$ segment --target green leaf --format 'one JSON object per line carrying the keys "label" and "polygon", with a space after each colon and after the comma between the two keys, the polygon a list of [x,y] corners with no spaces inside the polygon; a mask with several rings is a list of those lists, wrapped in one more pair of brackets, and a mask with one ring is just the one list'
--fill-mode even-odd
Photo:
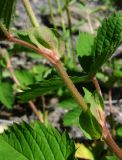
{"label": "green leaf", "polygon": [[113,76],[114,76],[119,79],[121,79],[122,77],[122,71],[120,70],[114,70],[113,72]]}
{"label": "green leaf", "polygon": [[100,139],[102,136],[102,129],[100,125],[93,115],[91,114],[90,110],[88,110],[85,112],[82,111],[80,116],[79,119],[80,127],[84,134],[88,139]]}
{"label": "green leaf", "polygon": [[64,100],[60,102],[59,102],[58,106],[64,109],[73,109],[77,107],[78,107],[78,106],[77,102],[73,99],[66,99]]}
{"label": "green leaf", "polygon": [[116,135],[120,138],[122,139],[122,124],[118,124],[118,125],[116,129]]}
{"label": "green leaf", "polygon": [[106,160],[118,160],[120,159],[115,156],[108,156],[107,155]]}
{"label": "green leaf", "polygon": [[44,80],[45,73],[46,74],[49,70],[50,69],[42,64],[39,65],[34,65],[32,69],[31,70],[32,75],[33,74],[36,81],[40,81]]}
{"label": "green leaf", "polygon": [[33,83],[34,83],[34,78],[32,74],[28,71],[23,69],[24,70],[15,70],[15,75],[17,79],[20,83],[20,84],[25,85],[29,85]]}
{"label": "green leaf", "polygon": [[33,44],[40,48],[41,47],[49,48],[50,50],[50,48],[55,50],[62,55],[64,53],[65,47],[64,43],[59,33],[53,29],[54,30],[52,30],[45,26],[39,26],[41,27],[36,27],[30,28],[24,31],[16,31],[16,33],[19,37],[21,39],[28,42]]}
{"label": "green leaf", "polygon": [[[112,14],[109,18],[103,20],[101,27],[99,27],[96,38],[95,38],[93,46],[92,45],[93,41],[89,44],[87,39],[87,41],[86,41],[89,45],[88,50],[87,48],[85,51],[86,51],[85,56],[81,56],[80,54],[80,61],[81,65],[86,72],[90,75],[92,76],[92,75],[96,74],[96,73],[99,69],[111,56],[119,46],[121,44],[122,40],[122,12]],[[80,49],[79,44],[78,46],[79,51]],[[81,41],[77,42],[80,43],[80,42]],[[81,54],[83,53],[81,52],[80,52]],[[91,52],[89,51],[91,50]],[[90,48],[91,46],[91,49]],[[90,66],[87,66],[88,65]]]}
{"label": "green leaf", "polygon": [[89,69],[89,65],[91,62],[91,57],[92,59],[91,54],[91,52],[94,41],[94,37],[93,35],[89,33],[81,32],[79,35],[76,45],[77,54],[79,55],[79,60],[81,65],[84,70],[84,71],[88,72],[90,68]]}
{"label": "green leaf", "polygon": [[39,47],[39,48],[43,46],[47,48],[53,48],[53,49],[57,47],[58,47],[58,43],[57,39],[53,33],[49,28],[45,26],[40,26],[42,27],[35,27],[28,29],[28,35],[30,39],[33,43],[34,44],[38,47]]}
{"label": "green leaf", "polygon": [[0,99],[1,103],[2,103],[9,109],[11,109],[14,101],[13,91],[12,86],[10,83],[5,82],[1,82],[0,85]]}
{"label": "green leaf", "polygon": [[91,71],[89,72],[93,74],[96,73],[98,70],[108,59],[115,51],[118,48],[122,41],[122,12],[117,12],[119,13],[115,13],[107,19],[104,19],[102,23],[102,26],[98,29],[97,36],[95,40],[94,45],[92,50],[93,56],[93,62],[91,66]]}
{"label": "green leaf", "polygon": [[[15,11],[16,0],[0,0],[0,23],[1,23],[8,29],[9,29],[13,16],[13,15]],[[3,33],[0,29],[0,40],[3,36]]]}
{"label": "green leaf", "polygon": [[39,122],[37,122],[32,125],[31,126],[25,123],[23,123],[20,125],[15,124],[8,129],[10,130],[4,131],[6,132],[1,135],[0,136],[0,160],[6,159],[9,160],[14,160],[12,159],[21,160],[75,160],[74,155],[75,149],[74,142],[68,138],[70,137],[65,133],[64,132],[61,136],[57,130],[50,126],[47,128]]}
{"label": "green leaf", "polygon": [[100,122],[101,118],[98,111],[103,111],[104,106],[103,101],[99,94],[95,91],[93,94],[90,92],[85,88],[83,88],[85,95],[84,97],[85,101],[87,104],[89,108],[86,112],[83,112],[82,110],[79,120],[81,129],[86,137],[89,139],[98,139],[102,137],[102,128],[99,122]]}
{"label": "green leaf", "polygon": [[[38,83],[27,86],[27,89],[26,89],[22,92],[18,94],[18,97],[21,102],[28,102],[28,101],[38,97],[42,95],[44,95],[48,93],[57,89],[59,89],[59,85],[60,87],[64,87],[65,85],[61,78],[56,77],[54,78],[50,78],[52,79],[42,81]],[[84,76],[80,77],[74,76],[75,77],[71,77],[71,78],[74,83],[83,82],[89,80],[88,76]]]}
{"label": "green leaf", "polygon": [[97,121],[100,121],[99,117],[98,110],[101,111],[103,111],[104,107],[104,103],[101,97],[97,92],[98,91],[92,92],[94,93],[89,92],[86,88],[83,88],[85,94],[84,98],[90,109],[90,111],[94,117],[95,117]]}
{"label": "green leaf", "polygon": [[79,107],[75,107],[75,108],[69,111],[65,114],[63,118],[63,122],[64,126],[70,126],[74,125],[79,126],[79,117],[81,113],[81,108]]}

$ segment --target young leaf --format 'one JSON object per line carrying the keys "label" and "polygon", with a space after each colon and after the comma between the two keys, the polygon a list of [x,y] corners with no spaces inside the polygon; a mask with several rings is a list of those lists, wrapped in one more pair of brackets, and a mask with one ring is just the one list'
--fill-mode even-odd
{"label": "young leaf", "polygon": [[79,119],[81,129],[86,137],[90,139],[98,139],[102,137],[102,128],[99,122],[100,122],[101,118],[100,120],[101,117],[99,117],[99,112],[97,111],[102,111],[104,106],[103,101],[99,94],[95,91],[93,94],[90,92],[85,88],[83,88],[83,89],[85,93],[85,94],[84,98],[86,102],[89,107],[89,109],[85,112],[82,111]]}
{"label": "young leaf", "polygon": [[21,160],[28,160],[26,159],[33,160],[75,160],[74,155],[75,150],[74,143],[73,141],[69,139],[68,135],[65,133],[61,136],[58,131],[51,127],[46,128],[46,127],[39,122],[37,122],[32,125],[31,126],[25,123],[23,123],[20,125],[15,124],[8,129],[10,130],[4,131],[6,132],[1,135],[0,136],[0,160],[6,159],[6,155],[7,156],[7,160],[14,160],[12,159]]}
{"label": "young leaf", "polygon": [[[118,48],[122,41],[122,12],[117,12],[119,13],[115,13],[108,18],[103,20],[101,27],[98,30],[97,35],[93,43],[93,41],[90,43],[88,43],[88,40],[86,41],[89,45],[88,49],[84,50],[86,51],[85,55],[82,56],[81,48],[79,47],[80,45],[77,45],[77,51],[81,53],[80,57],[80,61],[81,65],[86,72],[90,75],[95,75],[98,70],[111,56],[117,48]],[[78,43],[77,41],[78,44],[80,43],[80,39]],[[81,41],[81,45],[82,45],[82,39]],[[93,46],[92,47],[92,42],[93,44]],[[90,48],[91,46],[91,50]]]}
{"label": "young leaf", "polygon": [[102,136],[102,129],[100,125],[93,115],[91,114],[90,110],[88,110],[85,112],[82,111],[80,117],[79,116],[79,121],[81,129],[86,137],[89,139],[100,139]]}
{"label": "young leaf", "polygon": [[62,55],[63,54],[65,49],[64,46],[65,46],[63,40],[59,37],[61,37],[58,32],[55,31],[48,28],[49,27],[43,26],[39,26],[41,27],[36,27],[30,28],[25,31],[16,31],[16,33],[19,37],[21,39],[28,42],[33,44],[40,48],[41,47],[49,48],[53,49],[57,51],[59,51],[60,55]]}
{"label": "young leaf", "polygon": [[90,109],[90,110],[92,114],[96,119],[98,121],[100,121],[98,111],[102,111],[104,109],[104,105],[103,101],[101,97],[97,92],[98,91],[93,92],[93,94],[90,92],[85,88],[83,88],[85,94],[84,98],[87,104],[89,105]]}
{"label": "young leaf", "polygon": [[8,109],[12,108],[12,107],[14,100],[13,92],[12,85],[9,83],[1,82],[0,85],[0,100]]}
{"label": "young leaf", "polygon": [[92,160],[96,160],[95,159],[92,152],[83,144],[81,144],[77,143],[76,146],[77,150],[76,151],[76,157],[80,159]]}
{"label": "young leaf", "polygon": [[88,33],[81,32],[79,35],[76,45],[77,54],[79,55],[79,60],[81,65],[84,70],[84,71],[88,72],[90,68],[89,69],[90,65],[89,65],[91,62],[91,57],[92,59],[91,52],[93,46],[94,40],[94,36],[92,34]]}
{"label": "young leaf", "polygon": [[[0,24],[1,22],[4,26],[5,25],[6,28],[9,29],[13,15],[15,11],[16,0],[0,0]],[[3,34],[1,30],[0,31],[0,40],[3,36]]]}
{"label": "young leaf", "polygon": [[122,41],[122,12],[117,12],[119,13],[115,13],[107,19],[103,20],[102,25],[99,29],[97,33],[97,36],[94,42],[94,45],[92,49],[93,58],[93,62],[91,66],[91,69],[90,74],[93,74],[97,72],[97,71],[106,61],[115,51],[118,48]]}

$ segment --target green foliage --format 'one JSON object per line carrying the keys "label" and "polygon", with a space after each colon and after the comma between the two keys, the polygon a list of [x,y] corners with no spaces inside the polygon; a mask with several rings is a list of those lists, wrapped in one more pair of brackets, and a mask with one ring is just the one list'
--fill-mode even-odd
{"label": "green foliage", "polygon": [[122,140],[122,124],[118,124],[118,126],[116,128],[116,136],[118,136],[120,140],[121,138]]}
{"label": "green foliage", "polygon": [[70,99],[66,99],[62,101],[58,104],[58,106],[64,109],[69,109],[67,110],[73,109],[77,107],[78,107],[78,105],[74,99],[68,98]]}
{"label": "green foliage", "polygon": [[86,137],[89,139],[100,139],[102,136],[102,129],[100,125],[96,119],[95,118],[90,111],[91,110],[88,110],[85,112],[82,111],[80,117],[79,116],[79,121],[81,129]]}
{"label": "green foliage", "polygon": [[[61,78],[56,77],[54,78],[50,78],[52,79],[42,81],[38,83],[27,86],[28,88],[24,90],[24,92],[19,93],[18,97],[21,102],[28,102],[28,101],[33,99],[42,95],[44,95],[48,93],[57,89],[59,89],[59,85],[61,87],[65,86],[65,85]],[[82,82],[88,80],[88,77],[86,76],[81,77],[81,78],[76,76],[75,77],[71,77],[72,81],[75,83]]]}
{"label": "green foliage", "polygon": [[[16,0],[0,0],[0,24],[1,22],[4,26],[5,25],[6,28],[9,29],[12,19],[13,15],[15,11]],[[1,30],[0,31],[0,39],[4,38],[3,37],[3,34]]]}
{"label": "green foliage", "polygon": [[107,155],[106,160],[120,160],[115,156],[108,156]]}
{"label": "green foliage", "polygon": [[79,35],[76,46],[76,49],[79,56],[79,60],[81,65],[84,70],[84,71],[88,72],[89,70],[89,65],[91,62],[91,58],[92,58],[91,56],[92,48],[94,41],[94,36],[92,34],[81,32]]}
{"label": "green foliage", "polygon": [[68,110],[65,114],[63,118],[63,125],[66,126],[73,126],[71,125],[79,126],[79,117],[81,113],[81,108],[80,107],[74,99],[68,98],[70,99],[66,99],[60,102],[58,106],[64,109]]}
{"label": "green foliage", "polygon": [[39,26],[41,27],[35,27],[28,29],[25,31],[16,31],[16,33],[21,39],[33,44],[40,48],[43,47],[55,50],[61,54],[64,52],[64,46],[63,42],[60,37],[58,32],[55,31],[48,28],[49,27],[43,26]]}
{"label": "green foliage", "polygon": [[0,136],[0,160],[6,159],[6,153],[7,155],[7,160],[11,160],[15,159],[20,160],[28,160],[26,159],[33,160],[59,160],[73,160],[75,159],[73,155],[74,155],[75,149],[74,142],[68,138],[68,135],[64,132],[61,136],[57,130],[50,126],[47,128],[39,122],[36,122],[32,125],[31,126],[23,122],[21,125],[14,124],[13,126],[12,126]]}
{"label": "green foliage", "polygon": [[21,84],[25,86],[25,85],[29,85],[33,83],[34,83],[34,77],[29,71],[25,70],[21,70],[23,69],[19,70],[15,70],[15,75],[17,79],[20,83]]}
{"label": "green foliage", "polygon": [[93,92],[94,93],[89,92],[86,88],[83,88],[84,90],[85,95],[84,98],[90,109],[90,111],[92,114],[97,120],[98,121],[100,121],[99,117],[98,110],[101,111],[104,109],[104,103],[101,97],[98,93],[97,91]]}
{"label": "green foliage", "polygon": [[63,122],[64,126],[70,126],[74,125],[79,126],[79,117],[81,113],[81,111],[80,107],[75,107],[75,108],[69,111],[67,111],[69,112],[65,114],[63,118]]}
{"label": "green foliage", "polygon": [[93,94],[86,89],[84,88],[85,95],[84,98],[89,107],[89,108],[86,112],[82,111],[79,119],[81,129],[86,137],[90,139],[98,139],[102,137],[102,129],[100,123],[99,125],[100,119],[98,111],[102,111],[103,109],[103,101],[97,92],[94,92]]}
{"label": "green foliage", "polygon": [[[103,20],[101,27],[98,30],[96,38],[95,38],[93,46],[91,46],[92,42],[93,44],[92,38],[90,38],[86,34],[84,37],[86,38],[84,38],[86,42],[89,42],[89,38],[90,39],[91,52],[90,53],[90,48],[89,46],[83,54],[82,51],[83,51],[82,47],[78,47],[81,45],[77,45],[77,49],[79,56],[80,54],[80,59],[81,65],[86,72],[90,75],[95,75],[98,70],[111,56],[121,43],[122,41],[122,13],[120,12],[116,13],[115,13],[108,18]],[[80,38],[78,38],[78,40],[77,44],[81,44],[82,46],[82,39]],[[84,61],[85,59],[88,63],[86,63]]]}
{"label": "green foliage", "polygon": [[14,101],[13,91],[12,86],[10,83],[4,82],[0,82],[0,102],[4,104],[8,109],[11,109]]}

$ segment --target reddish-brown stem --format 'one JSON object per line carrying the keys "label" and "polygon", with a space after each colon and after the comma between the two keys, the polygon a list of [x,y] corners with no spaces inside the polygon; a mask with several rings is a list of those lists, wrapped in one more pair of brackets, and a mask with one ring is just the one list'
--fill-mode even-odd
{"label": "reddish-brown stem", "polygon": [[[77,101],[84,111],[87,110],[87,106],[83,98],[77,90],[73,83],[66,72],[59,59],[59,58],[55,52],[55,51],[47,49],[48,48],[37,48],[37,47],[26,42],[18,39],[10,35],[5,29],[2,25],[0,26],[9,41],[12,42],[16,43],[29,48],[32,49],[36,52],[42,55],[50,61],[56,68],[58,72],[64,81],[68,88],[71,92]],[[103,137],[105,141],[115,154],[121,159],[122,159],[122,150],[117,145],[113,139],[107,127],[106,126],[106,122],[104,118],[103,122],[101,117],[101,125],[103,129]],[[98,92],[101,96],[102,97],[101,89],[100,88],[99,84],[96,78],[97,77],[93,77],[92,80]],[[31,107],[33,108],[33,106],[31,103]],[[102,113],[105,114],[103,111]],[[102,118],[102,114],[101,115]]]}
{"label": "reddish-brown stem", "polygon": [[83,110],[84,111],[88,110],[87,109],[87,105],[84,100],[80,93],[79,93],[77,89],[70,78],[69,77],[66,71],[65,70],[65,69],[62,64],[60,60],[59,61],[58,60],[56,64],[55,62],[55,67],[65,83],[67,87],[73,96],[77,101],[80,106]]}
{"label": "reddish-brown stem", "polygon": [[120,159],[121,160],[122,160],[122,151],[116,143],[112,137],[110,133],[110,132],[106,126],[106,124],[103,129],[103,138],[106,143],[109,147]]}
{"label": "reddish-brown stem", "polygon": [[7,68],[9,72],[10,73],[13,80],[17,85],[21,85],[20,84],[15,75],[13,69],[11,65],[10,59],[8,59],[7,62]]}
{"label": "reddish-brown stem", "polygon": [[[20,83],[17,79],[14,73],[14,71],[11,65],[11,63],[10,59],[7,59],[7,68],[9,72],[10,73],[13,80],[17,85],[20,85]],[[41,116],[36,108],[35,104],[31,101],[28,102],[28,103],[30,107],[35,114],[42,123],[44,122],[43,117]]]}
{"label": "reddish-brown stem", "polygon": [[98,82],[95,75],[94,77],[93,75],[92,80],[92,81],[96,89],[102,98],[102,93]]}
{"label": "reddish-brown stem", "polygon": [[[99,123],[101,124],[103,131],[103,138],[106,143],[109,147],[117,156],[118,158],[119,156],[120,160],[122,160],[122,151],[120,147],[119,149],[119,147],[116,143],[111,135],[109,130],[106,126],[106,116],[104,111],[101,111],[99,112],[100,118],[101,119]],[[102,94],[102,93],[98,82],[95,76],[92,78],[93,85],[94,84],[96,89],[103,99]]]}
{"label": "reddish-brown stem", "polygon": [[35,104],[31,101],[28,102],[30,107],[35,114],[42,123],[44,123],[43,117],[42,117],[36,108]]}
{"label": "reddish-brown stem", "polygon": [[64,68],[61,62],[60,63],[60,59],[55,51],[56,50],[51,50],[43,47],[41,48],[37,48],[36,46],[32,45],[29,43],[16,38],[12,36],[5,30],[4,31],[4,32],[9,41],[12,42],[16,43],[29,48],[42,55],[50,61],[55,67],[60,75],[64,81],[68,88],[71,92],[74,97],[77,101],[84,111],[87,110],[87,106],[83,98],[78,91],[69,77]]}
{"label": "reddish-brown stem", "polygon": [[113,112],[112,99],[112,91],[113,90],[109,89],[108,94],[108,98],[110,110],[110,114],[111,116]]}
{"label": "reddish-brown stem", "polygon": [[43,48],[38,48],[35,46],[29,43],[22,40],[15,38],[17,37],[9,36],[8,39],[8,41],[16,43],[29,48],[33,50],[37,53],[43,56],[49,60],[52,64],[53,64],[57,63],[55,62],[59,60],[59,58],[55,52],[55,51],[42,47]]}

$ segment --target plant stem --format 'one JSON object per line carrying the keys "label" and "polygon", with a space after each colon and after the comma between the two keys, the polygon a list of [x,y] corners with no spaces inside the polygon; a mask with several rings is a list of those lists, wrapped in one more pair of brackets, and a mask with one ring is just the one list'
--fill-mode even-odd
{"label": "plant stem", "polygon": [[68,88],[71,92],[74,97],[78,102],[80,106],[81,106],[84,111],[87,110],[87,106],[83,98],[80,94],[71,80],[65,70],[62,64],[59,59],[59,58],[54,51],[44,48],[36,48],[36,47],[32,45],[27,42],[23,41],[11,36],[11,38],[9,35],[8,39],[9,38],[8,40],[11,42],[13,42],[29,48],[30,48],[36,52],[42,55],[50,61],[56,68],[60,76],[61,76]]}
{"label": "plant stem", "polygon": [[90,17],[89,13],[90,14],[88,10],[87,13],[87,19],[90,30],[91,34],[94,34],[94,32],[91,21]]}
{"label": "plant stem", "polygon": [[117,156],[118,158],[119,156],[120,160],[122,160],[122,151],[116,143],[112,137],[110,133],[110,132],[106,126],[106,124],[103,131],[103,138],[106,143],[109,147]]}
{"label": "plant stem", "polygon": [[103,96],[101,90],[101,89],[98,82],[95,75],[94,77],[93,75],[92,80],[92,81],[96,89],[100,95],[102,98]]}
{"label": "plant stem", "polygon": [[[20,84],[15,75],[14,72],[13,68],[12,68],[10,59],[8,59],[6,60],[7,64],[7,68],[9,72],[10,73],[13,80],[17,85],[21,85]],[[31,101],[28,102],[28,103],[30,107],[35,114],[42,123],[44,123],[43,117],[41,116],[36,108],[35,104]]]}
{"label": "plant stem", "polygon": [[55,22],[55,19],[53,13],[53,8],[51,2],[51,0],[48,0],[49,10],[50,8],[50,15],[52,20],[53,26],[54,24],[54,29],[58,30],[57,29]]}
{"label": "plant stem", "polygon": [[70,34],[70,43],[72,52],[73,62],[75,65],[76,63],[76,58],[74,48],[73,37],[72,30],[71,17],[70,11],[69,8],[69,4],[68,0],[65,0],[66,4],[65,2],[66,8],[66,10],[68,22],[68,26]]}
{"label": "plant stem", "polygon": [[44,123],[44,119],[43,118],[39,112],[36,108],[35,104],[31,101],[28,102],[30,107],[35,114],[42,123]]}
{"label": "plant stem", "polygon": [[[0,27],[4,33],[8,41],[16,43],[29,48],[42,55],[46,58],[54,65],[58,72],[60,76],[61,76],[67,87],[71,92],[74,97],[83,110],[84,111],[88,110],[87,109],[87,105],[84,100],[83,98],[78,91],[72,81],[69,77],[62,64],[55,52],[55,51],[47,49],[48,48],[37,48],[36,46],[32,45],[27,42],[20,40],[12,36],[4,27],[0,22]],[[113,139],[107,127],[106,126],[105,116],[105,112],[101,112],[101,119],[103,119],[103,121],[101,121],[101,125],[103,129],[103,136],[104,140],[116,155],[121,159],[122,159],[122,151]],[[99,84],[96,78],[97,77],[93,77],[92,80],[95,85],[95,86],[99,93],[100,94],[102,95],[101,92]],[[104,116],[102,115],[103,113],[104,115]]]}
{"label": "plant stem", "polygon": [[29,0],[22,0],[24,6],[29,17],[31,22],[34,27],[39,27],[40,26],[36,18],[32,8],[30,4]]}
{"label": "plant stem", "polygon": [[[66,33],[66,28],[65,21],[63,15],[63,11],[61,5],[60,0],[55,0],[57,5],[58,10],[57,8],[58,12],[58,13],[61,19],[61,23],[63,34],[64,36]],[[65,39],[65,44],[67,51],[69,59],[71,57],[70,52],[70,45],[69,47],[70,43],[69,45],[68,43]],[[67,56],[65,53],[64,56],[65,60],[67,60]]]}
{"label": "plant stem", "polygon": [[54,64],[56,69],[57,69],[58,72],[60,76],[61,76],[67,87],[71,92],[71,93],[73,96],[77,101],[80,106],[83,110],[84,111],[88,110],[87,109],[87,106],[83,98],[78,91],[73,83],[69,77],[62,64],[60,60],[58,61],[56,61],[58,62]]}
{"label": "plant stem", "polygon": [[[122,150],[121,149],[116,143],[112,137],[109,130],[106,125],[106,117],[105,112],[101,112],[100,114],[101,114],[100,118],[101,116],[101,123],[100,123],[102,127],[103,131],[103,138],[106,143],[109,147],[116,155],[118,157],[122,160]],[[93,78],[92,76],[92,81],[101,97],[103,98],[101,90],[98,82],[96,78],[96,76],[94,76]]]}
{"label": "plant stem", "polygon": [[66,32],[66,28],[65,23],[62,12],[62,8],[60,2],[60,0],[56,0],[56,3],[58,8],[58,12],[61,18],[61,23],[63,31],[64,34]]}
{"label": "plant stem", "polygon": [[112,116],[113,112],[112,99],[112,92],[111,87],[108,92],[108,98],[110,111],[110,115]]}

